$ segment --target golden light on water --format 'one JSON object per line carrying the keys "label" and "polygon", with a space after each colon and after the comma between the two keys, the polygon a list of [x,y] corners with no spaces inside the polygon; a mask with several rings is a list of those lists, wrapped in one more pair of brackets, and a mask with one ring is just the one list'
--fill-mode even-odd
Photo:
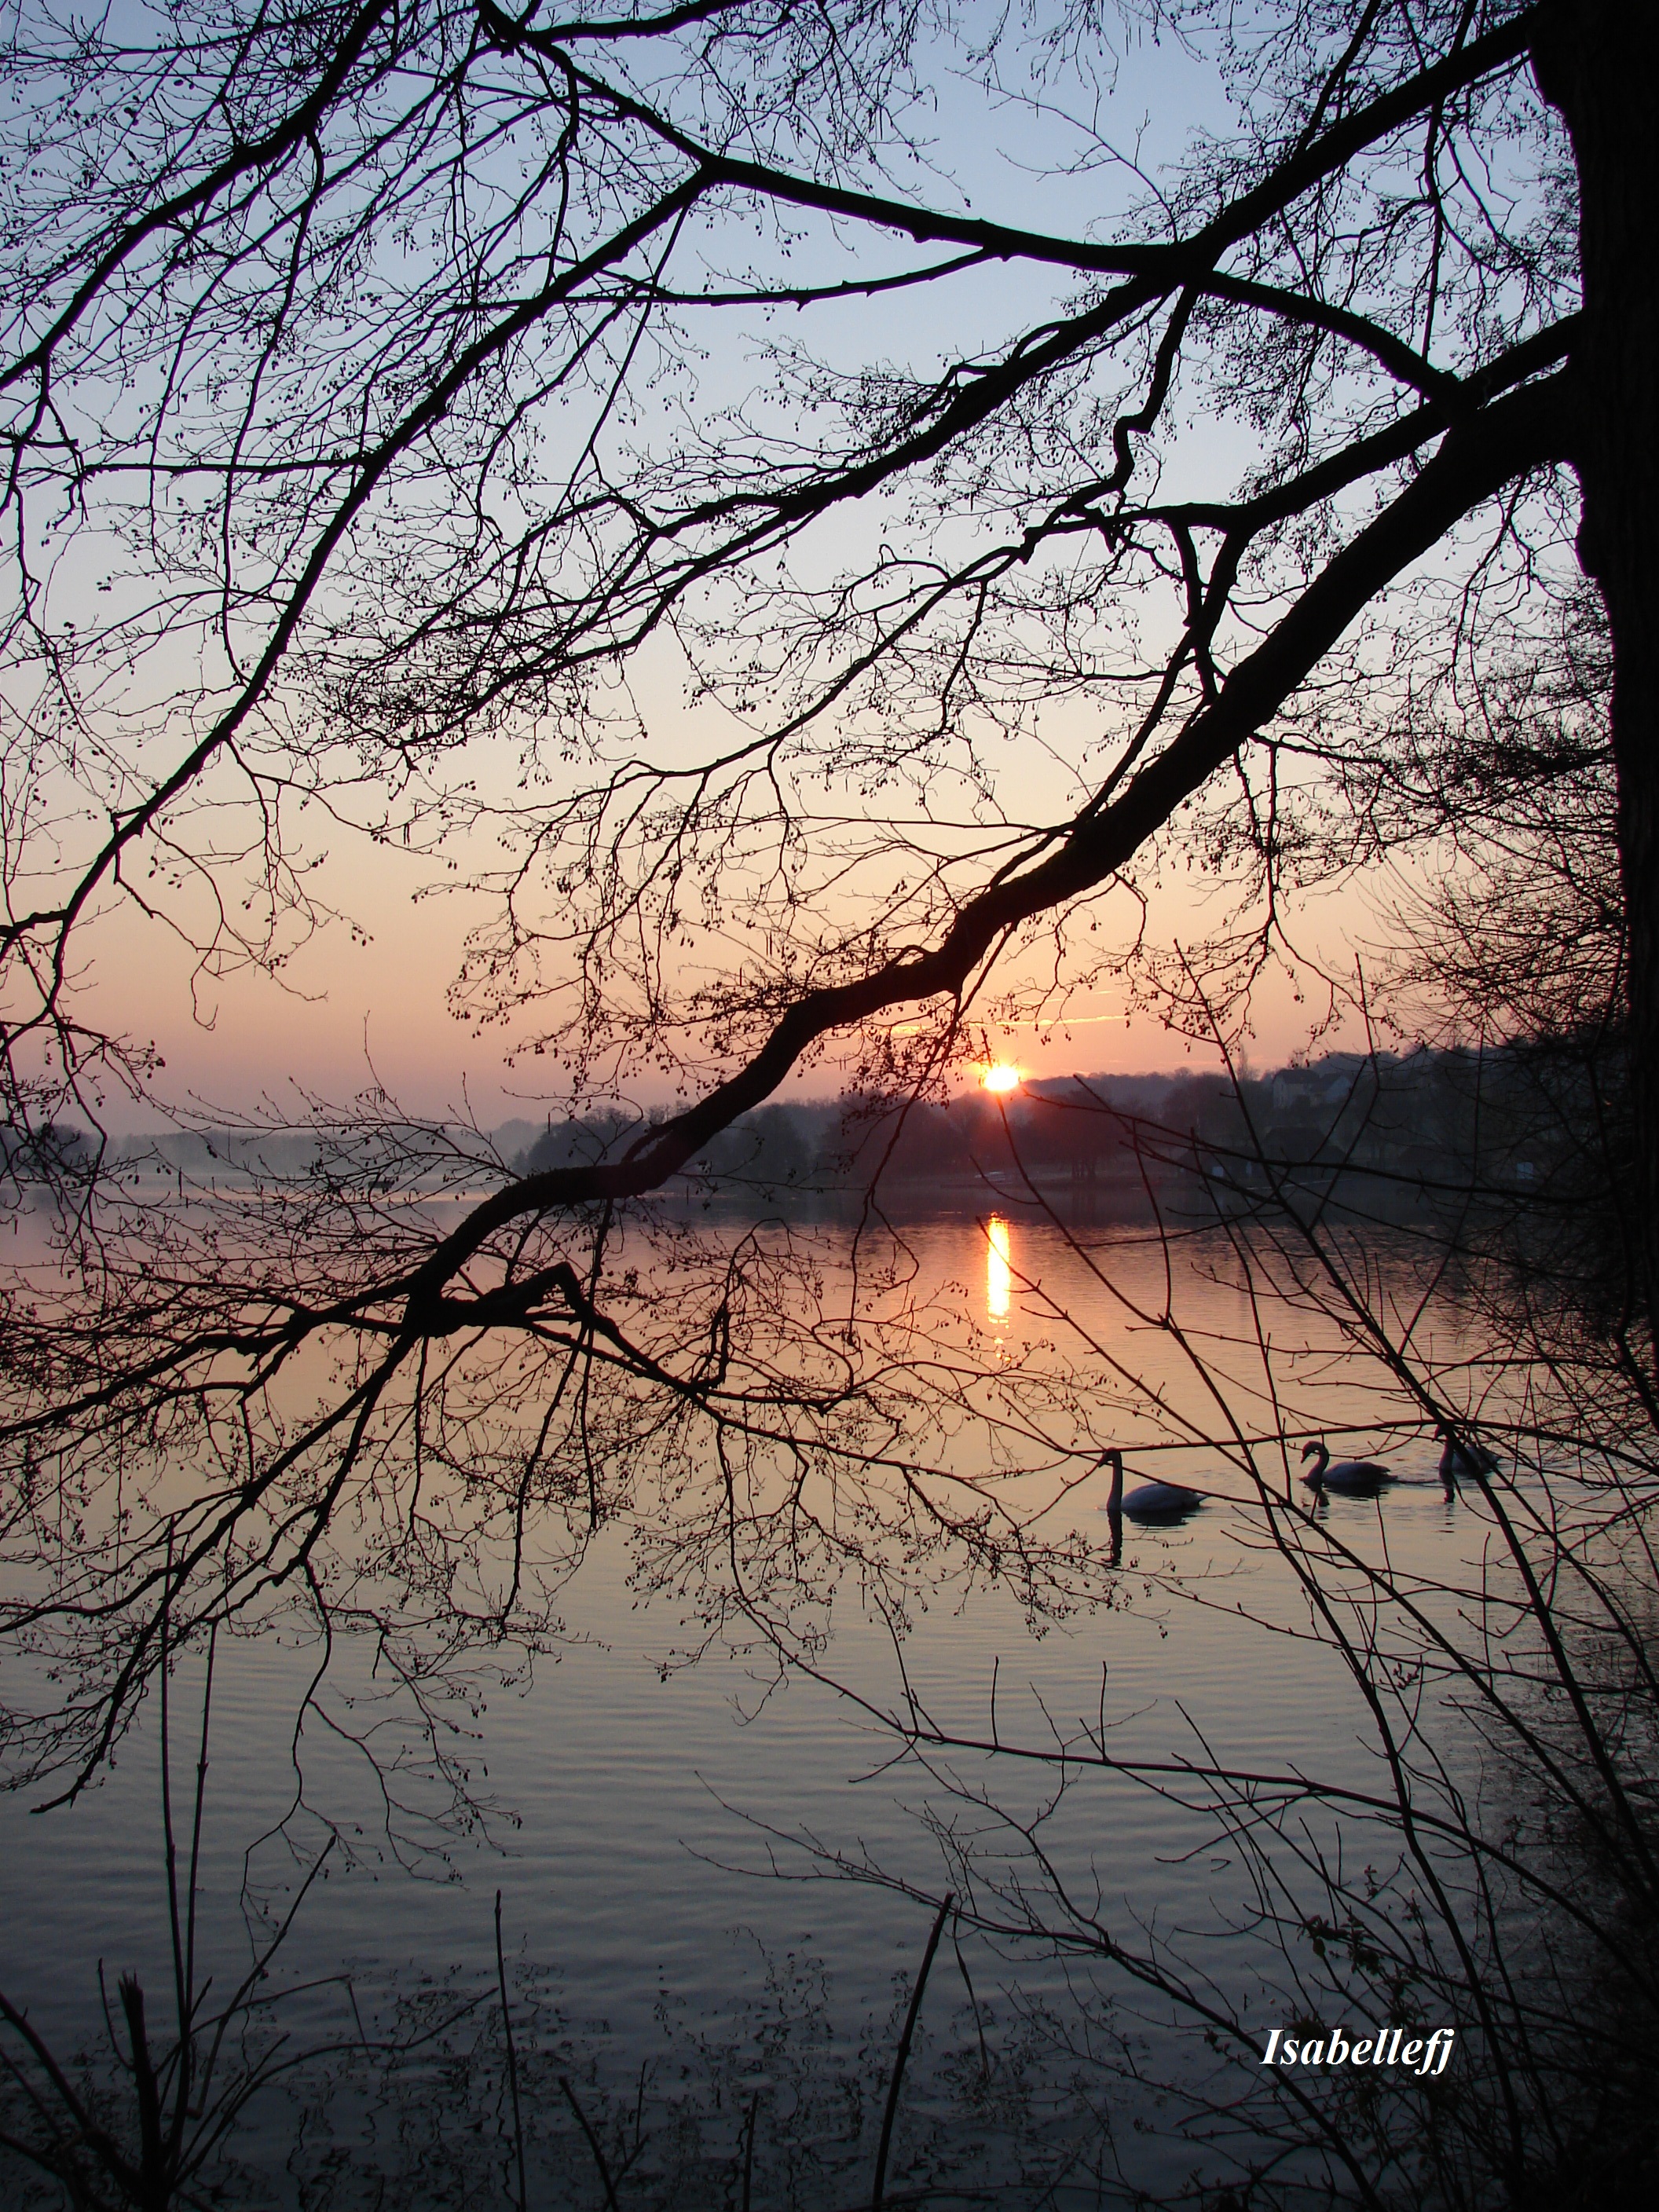
{"label": "golden light on water", "polygon": [[1012,1280],[1011,1263],[1011,1239],[1009,1224],[1003,1218],[993,1215],[988,1224],[987,1287],[986,1291],[988,1316],[995,1322],[1007,1319],[1010,1311]]}
{"label": "golden light on water", "polygon": [[1016,1066],[1006,1063],[994,1063],[988,1068],[981,1079],[981,1085],[987,1091],[994,1094],[1008,1094],[1018,1089],[1023,1079],[1022,1073]]}

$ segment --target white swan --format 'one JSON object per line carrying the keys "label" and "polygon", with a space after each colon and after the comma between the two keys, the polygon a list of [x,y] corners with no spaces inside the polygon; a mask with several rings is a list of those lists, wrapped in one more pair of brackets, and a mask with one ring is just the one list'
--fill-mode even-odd
{"label": "white swan", "polygon": [[1113,1480],[1106,1510],[1115,1518],[1121,1513],[1140,1521],[1167,1521],[1181,1516],[1203,1505],[1204,1494],[1182,1486],[1157,1480],[1142,1484],[1125,1496],[1123,1490],[1124,1471],[1121,1452],[1115,1448],[1103,1453],[1100,1464],[1112,1468]]}
{"label": "white swan", "polygon": [[1437,1430],[1443,1444],[1438,1465],[1439,1476],[1449,1497],[1455,1492],[1459,1479],[1498,1472],[1498,1464],[1493,1455],[1476,1442],[1461,1442],[1446,1424],[1440,1424]]}
{"label": "white swan", "polygon": [[1302,1479],[1316,1492],[1328,1489],[1342,1494],[1373,1496],[1382,1486],[1395,1480],[1387,1466],[1365,1461],[1345,1461],[1333,1463],[1323,1437],[1310,1440],[1301,1455],[1304,1461],[1316,1455],[1316,1464]]}

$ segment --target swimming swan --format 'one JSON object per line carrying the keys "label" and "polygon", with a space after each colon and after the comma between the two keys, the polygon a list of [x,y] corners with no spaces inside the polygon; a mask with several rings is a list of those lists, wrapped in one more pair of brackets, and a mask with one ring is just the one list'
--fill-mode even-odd
{"label": "swimming swan", "polygon": [[1439,1476],[1449,1498],[1455,1491],[1460,1479],[1498,1472],[1498,1464],[1493,1455],[1477,1443],[1459,1441],[1443,1423],[1437,1428],[1443,1444],[1438,1465]]}
{"label": "swimming swan", "polygon": [[1302,1478],[1316,1492],[1328,1489],[1340,1494],[1373,1496],[1381,1486],[1395,1480],[1386,1466],[1362,1460],[1332,1462],[1323,1437],[1310,1440],[1301,1455],[1304,1461],[1316,1455],[1315,1467]]}
{"label": "swimming swan", "polygon": [[1113,1481],[1106,1510],[1114,1516],[1123,1514],[1139,1521],[1165,1521],[1182,1516],[1204,1504],[1204,1494],[1179,1485],[1158,1480],[1142,1484],[1125,1496],[1123,1491],[1124,1469],[1121,1451],[1113,1448],[1103,1454],[1100,1464],[1112,1468]]}

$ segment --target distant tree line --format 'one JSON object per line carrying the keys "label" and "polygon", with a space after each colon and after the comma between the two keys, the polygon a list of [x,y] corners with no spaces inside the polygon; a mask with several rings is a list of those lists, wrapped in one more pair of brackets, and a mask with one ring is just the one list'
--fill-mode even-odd
{"label": "distant tree line", "polygon": [[[1157,1199],[1193,1197],[1196,1185],[1231,1210],[1307,1195],[1398,1220],[1485,1200],[1527,1219],[1606,1211],[1628,1139],[1627,1086],[1617,1051],[1600,1039],[1580,1043],[1571,1038],[1480,1049],[1421,1049],[1407,1055],[1335,1052],[1273,1072],[1077,1076],[1033,1080],[1006,1099],[976,1091],[936,1101],[854,1091],[835,1100],[769,1103],[724,1128],[690,1164],[678,1185],[712,1204],[772,1207],[877,1187],[990,1197],[1068,1189],[1133,1215]],[[653,1123],[614,1111],[552,1122],[512,1163],[521,1175],[617,1158]]]}
{"label": "distant tree line", "polygon": [[[1069,1191],[1131,1218],[1166,1198],[1239,1208],[1307,1196],[1394,1220],[1487,1200],[1533,1226],[1552,1220],[1579,1237],[1594,1218],[1603,1253],[1617,1234],[1613,1197],[1630,1144],[1627,1082],[1617,1048],[1599,1036],[1406,1054],[1333,1053],[1273,1072],[1075,1076],[1031,1080],[1009,1098],[976,1091],[933,1101],[858,1090],[833,1099],[769,1103],[720,1129],[665,1194],[739,1210],[797,1210],[872,1189],[949,1194],[981,1201]],[[617,1160],[665,1118],[617,1107],[534,1125],[522,1119],[487,1132],[390,1121],[374,1129],[216,1127],[156,1133],[97,1145],[90,1133],[67,1122],[27,1133],[0,1126],[0,1164],[15,1182],[46,1183],[98,1163],[134,1183],[305,1177],[324,1171],[346,1181],[445,1184],[503,1170],[521,1176]]]}

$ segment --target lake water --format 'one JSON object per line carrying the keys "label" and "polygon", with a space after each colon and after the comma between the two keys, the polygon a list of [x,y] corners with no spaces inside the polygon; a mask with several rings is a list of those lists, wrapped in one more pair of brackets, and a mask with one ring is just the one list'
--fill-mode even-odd
{"label": "lake water", "polygon": [[[344,1633],[327,1656],[293,1619],[220,1642],[216,1666],[198,1954],[227,1988],[332,1825],[343,1839],[296,1912],[270,1986],[318,1984],[288,2007],[295,2039],[460,2014],[404,2069],[397,2094],[337,2063],[331,2117],[300,2124],[301,2087],[255,2101],[238,2137],[243,2202],[374,2203],[370,2173],[403,2172],[386,2203],[511,2203],[491,1912],[498,1889],[529,2100],[531,2203],[603,2203],[557,2074],[625,2154],[630,2124],[650,2139],[618,2189],[621,2202],[734,2202],[747,2099],[760,2096],[753,2201],[862,2202],[897,2019],[931,1922],[926,1899],[962,1886],[963,1847],[980,1865],[974,1900],[1002,1935],[969,1929],[940,1948],[906,2094],[893,2189],[915,2186],[955,2132],[963,2187],[1046,2167],[1052,2202],[1095,2202],[1101,2110],[1115,2130],[1109,2171],[1159,2195],[1183,2186],[1199,2155],[1150,2087],[1139,2103],[1077,2002],[1115,1978],[1097,1962],[1019,1936],[1012,1887],[1042,1891],[1027,1835],[1061,1774],[973,1747],[989,1740],[1042,1750],[1103,1721],[1118,1759],[1207,1760],[1376,1789],[1376,1745],[1341,1657],[1307,1632],[1308,1612],[1243,1474],[1194,1433],[1290,1440],[1255,1453],[1261,1478],[1284,1496],[1312,1432],[1377,1451],[1404,1480],[1376,1500],[1329,1498],[1316,1527],[1426,1587],[1474,1573],[1492,1547],[1478,1501],[1447,1500],[1433,1474],[1437,1448],[1401,1392],[1334,1319],[1248,1296],[1224,1238],[1198,1236],[1166,1252],[1139,1230],[1060,1225],[1012,1206],[904,1224],[902,1291],[868,1263],[865,1311],[921,1306],[927,1355],[953,1372],[945,1436],[966,1474],[1000,1467],[1001,1493],[1046,1545],[1107,1545],[1106,1480],[1083,1450],[1119,1437],[1134,1469],[1219,1492],[1182,1525],[1127,1529],[1117,1570],[1087,1569],[1099,1601],[1034,1624],[1014,1582],[963,1573],[948,1545],[915,1571],[899,1559],[910,1615],[896,1637],[878,1576],[842,1568],[815,1679],[715,1632],[695,1664],[696,1594],[665,1586],[664,1513],[601,1528],[560,1595],[557,1648],[441,1710],[476,1817],[434,1826],[443,1799],[372,1638]],[[42,1790],[0,1799],[4,1990],[60,2049],[97,2041],[97,1971],[138,1970],[158,2008],[169,1984],[154,1699],[98,1784],[71,1805],[33,1814]],[[1123,1941],[1169,1942],[1269,2026],[1284,2016],[1263,1984],[1247,1863],[1211,1820],[1127,1776],[1083,1773],[1035,1832],[1074,1911]],[[1414,1257],[1405,1243],[1365,1255],[1368,1292],[1426,1363],[1470,1392],[1458,1306],[1442,1293],[1421,1309]],[[1195,2036],[1133,1991],[1121,2020],[1149,2077]],[[200,1657],[181,1667],[174,1693],[174,1799],[187,1827]],[[934,1725],[965,1742],[919,1764],[866,1705],[902,1715],[905,1683]],[[849,1231],[812,1228],[828,1314],[848,1298]]]}

